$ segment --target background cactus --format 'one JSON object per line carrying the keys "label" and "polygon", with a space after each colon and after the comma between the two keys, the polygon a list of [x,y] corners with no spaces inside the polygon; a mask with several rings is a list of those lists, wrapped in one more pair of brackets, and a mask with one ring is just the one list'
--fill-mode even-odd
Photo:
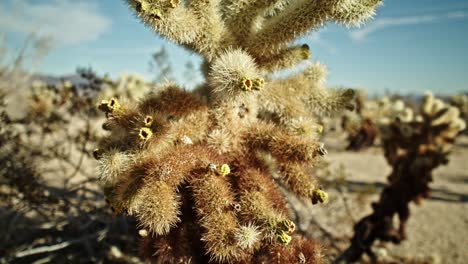
{"label": "background cactus", "polygon": [[[466,124],[468,121],[468,95],[466,94],[460,94],[451,97],[450,100],[451,105],[455,106],[456,107],[460,110],[460,115],[464,120]],[[466,135],[467,130],[465,130],[464,132]]]}
{"label": "background cactus", "polygon": [[124,97],[130,100],[136,100],[141,97],[146,93],[150,91],[152,84],[146,81],[143,77],[136,74],[127,74],[125,73],[120,75],[116,82],[107,79],[107,85],[101,89],[101,92],[96,96],[99,98],[110,98],[118,96]]}
{"label": "background cactus", "polygon": [[[375,260],[376,256],[371,248],[375,240],[388,241],[395,243],[399,243],[406,238],[405,225],[410,215],[409,205],[413,200],[416,204],[420,204],[421,200],[430,196],[429,184],[432,180],[432,171],[439,166],[448,162],[448,157],[456,136],[465,129],[466,124],[460,117],[460,111],[456,108],[445,103],[441,100],[434,97],[431,93],[427,93],[417,113],[400,101],[394,102],[388,117],[380,118],[379,124],[385,156],[388,162],[392,167],[392,172],[388,178],[388,184],[383,190],[378,201],[372,204],[373,212],[359,221],[354,227],[354,234],[349,247],[340,258],[347,261],[356,261],[365,253]],[[396,214],[399,219],[399,226],[396,230],[393,225],[393,218]]]}
{"label": "background cactus", "polygon": [[344,112],[341,119],[341,125],[343,129],[347,134],[347,139],[348,143],[347,150],[361,150],[380,142],[379,125],[386,125],[396,119],[400,119],[404,122],[409,122],[413,117],[413,111],[411,107],[405,106],[405,102],[397,96],[384,96],[380,98],[375,98],[371,99],[367,98],[365,90],[358,90],[357,94],[355,98],[356,111],[349,112]]}
{"label": "background cactus", "polygon": [[353,90],[331,90],[324,87],[326,68],[318,63],[310,64],[303,72],[281,80],[267,79],[267,75],[277,70],[290,68],[311,57],[308,45],[290,46],[293,40],[330,20],[347,25],[358,25],[373,15],[380,1],[227,1],[166,1],[128,0],[129,5],[144,23],[166,38],[200,54],[204,60],[202,68],[207,81],[192,92],[186,91],[171,83],[159,86],[136,103],[113,98],[102,102],[99,107],[108,116],[104,128],[110,132],[101,142],[95,152],[105,193],[114,210],[136,216],[144,236],[141,246],[141,253],[144,257],[164,262],[248,262],[315,263],[321,260],[320,246],[313,241],[294,235],[295,225],[288,217],[287,205],[271,174],[279,172],[283,183],[300,197],[323,203],[327,195],[319,187],[307,170],[327,152],[317,137],[321,130],[314,117],[316,113],[333,112],[352,107],[351,101],[354,95]]}
{"label": "background cactus", "polygon": [[357,151],[369,147],[373,145],[378,135],[378,130],[375,121],[382,114],[376,101],[372,100],[368,100],[364,90],[359,90],[355,98],[356,111],[350,112],[345,112],[342,117],[341,124],[344,131],[346,131],[348,144],[346,148],[348,150],[352,150]]}

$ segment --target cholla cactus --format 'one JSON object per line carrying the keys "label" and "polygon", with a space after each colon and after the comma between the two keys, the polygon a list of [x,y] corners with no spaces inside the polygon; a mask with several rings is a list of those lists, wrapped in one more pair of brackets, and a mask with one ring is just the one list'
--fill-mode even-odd
{"label": "cholla cactus", "polygon": [[30,111],[33,118],[49,118],[53,112],[56,108],[56,104],[60,98],[59,94],[52,89],[44,82],[39,80],[35,80],[32,84],[29,106]]}
{"label": "cholla cactus", "polygon": [[359,89],[355,98],[356,111],[350,112],[345,112],[341,120],[341,126],[347,133],[347,139],[348,143],[347,150],[353,150],[357,151],[372,146],[378,134],[378,130],[375,121],[379,112],[379,108],[375,101],[367,100],[365,92]]}
{"label": "cholla cactus", "polygon": [[326,154],[325,147],[317,140],[321,127],[314,122],[313,113],[336,111],[349,107],[354,94],[352,90],[329,90],[324,87],[326,68],[318,63],[310,65],[304,72],[283,80],[268,80],[264,77],[273,71],[292,67],[311,56],[308,45],[288,46],[295,38],[330,21],[351,25],[359,24],[371,16],[380,0],[272,1],[184,1],[128,0],[129,5],[143,21],[161,35],[202,55],[204,59],[203,69],[207,82],[191,93],[171,84],[162,85],[137,103],[125,102],[114,98],[102,101],[99,108],[106,113],[107,121],[103,127],[111,133],[101,143],[94,153],[98,161],[101,174],[100,178],[110,204],[115,211],[134,215],[139,222],[143,239],[140,250],[144,257],[165,263],[241,262],[246,263],[274,262],[279,263],[315,263],[321,260],[320,247],[314,242],[293,234],[296,226],[288,217],[286,202],[271,175],[279,172],[284,183],[300,197],[323,203],[327,197],[307,171],[316,161]]}
{"label": "cholla cactus", "polygon": [[[459,94],[450,98],[450,102],[453,106],[457,107],[460,111],[461,118],[462,117],[465,121],[466,124],[468,121],[468,95],[466,94]],[[467,132],[465,129],[465,133]]]}
{"label": "cholla cactus", "polygon": [[125,73],[120,75],[117,81],[115,82],[108,81],[108,85],[102,89],[98,96],[98,98],[106,99],[118,96],[124,97],[130,100],[137,100],[150,91],[153,85],[145,80],[142,76],[135,74],[129,74]]}
{"label": "cholla cactus", "polygon": [[[348,143],[347,150],[359,150],[373,145],[375,140],[380,136],[379,133],[385,133],[385,126],[398,119],[403,122],[408,122],[413,119],[413,110],[410,108],[405,106],[405,103],[400,99],[391,99],[388,97],[384,97],[379,100],[367,100],[363,91],[359,91],[356,97],[356,111],[352,112],[345,112],[342,119],[342,127],[348,134]],[[382,127],[379,131],[378,126]]]}
{"label": "cholla cactus", "polygon": [[[434,97],[431,93],[426,93],[418,115],[400,101],[394,108],[390,117],[380,120],[380,128],[386,159],[393,169],[388,179],[389,184],[382,192],[379,201],[372,204],[373,212],[358,222],[354,228],[355,234],[351,241],[351,245],[341,257],[348,261],[357,261],[363,253],[367,253],[372,259],[376,257],[370,248],[375,240],[389,241],[397,243],[406,238],[405,225],[410,214],[409,209],[409,203],[413,201],[419,204],[422,199],[430,196],[429,184],[432,180],[432,171],[437,167],[448,162],[448,155],[456,137],[466,126],[465,122],[461,119],[459,109],[446,104],[441,100]],[[394,215],[399,215],[399,228],[395,229],[392,224]]]}

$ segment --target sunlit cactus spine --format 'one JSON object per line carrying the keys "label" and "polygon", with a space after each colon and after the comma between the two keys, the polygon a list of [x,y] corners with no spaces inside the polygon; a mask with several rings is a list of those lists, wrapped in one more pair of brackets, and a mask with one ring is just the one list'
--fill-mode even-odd
{"label": "sunlit cactus spine", "polygon": [[142,256],[155,262],[172,263],[321,263],[321,248],[317,243],[294,234],[295,224],[289,219],[286,201],[272,176],[279,172],[285,185],[299,196],[317,203],[326,201],[327,196],[307,171],[326,154],[326,148],[317,140],[322,128],[315,122],[314,114],[339,111],[352,107],[351,101],[354,95],[353,90],[333,90],[325,88],[326,68],[318,63],[312,63],[303,72],[282,80],[266,79],[269,73],[294,66],[310,57],[308,45],[289,46],[296,38],[330,21],[351,25],[359,24],[373,15],[380,1],[359,0],[295,1],[170,1],[128,0],[129,5],[144,23],[166,38],[200,54],[204,60],[202,67],[207,81],[191,93],[173,84],[160,85],[137,102],[121,100],[117,98],[103,100],[98,107],[108,116],[103,127],[110,132],[94,152],[99,164],[101,182],[110,205],[115,211],[135,216],[138,220],[143,238],[140,249]]}
{"label": "sunlit cactus spine", "polygon": [[[341,257],[342,260],[351,261],[357,261],[365,253],[375,260],[376,256],[373,252],[371,247],[376,240],[387,241],[399,243],[406,238],[405,226],[410,214],[409,205],[412,201],[419,205],[423,199],[429,197],[431,192],[429,185],[433,178],[433,169],[448,163],[450,151],[458,134],[466,128],[466,123],[461,118],[459,109],[449,105],[428,92],[424,97],[419,110],[415,112],[401,101],[396,101],[392,109],[395,111],[389,111],[389,117],[381,118],[379,123],[385,156],[392,169],[391,173],[388,178],[388,184],[381,193],[380,198],[377,202],[372,203],[373,212],[359,221],[354,227],[354,235],[351,241],[351,245]],[[399,219],[399,225],[396,229],[393,224],[393,218],[396,214]]]}

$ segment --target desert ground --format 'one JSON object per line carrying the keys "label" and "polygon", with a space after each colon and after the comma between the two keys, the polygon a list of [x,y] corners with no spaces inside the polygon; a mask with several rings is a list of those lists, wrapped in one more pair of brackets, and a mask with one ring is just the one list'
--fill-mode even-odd
{"label": "desert ground", "polygon": [[[2,188],[2,204],[0,212],[0,222],[5,228],[5,237],[1,238],[0,263],[41,263],[67,261],[82,263],[89,261],[100,263],[142,263],[137,257],[137,236],[133,221],[113,214],[104,201],[104,197],[96,182],[96,163],[90,155],[74,153],[70,159],[79,162],[83,156],[80,173],[44,173],[47,192],[61,194],[71,193],[75,196],[66,196],[67,204],[56,202],[35,211],[28,207],[22,207],[21,197],[12,197],[10,190]],[[310,205],[288,195],[291,205],[292,216],[298,224],[298,232],[315,239],[323,244],[326,263],[330,263],[346,249],[353,231],[353,224],[371,212],[370,202],[377,200],[391,170],[386,161],[379,145],[357,152],[344,150],[346,145],[346,135],[342,132],[325,133],[324,142],[329,152],[316,172],[330,198],[326,205]],[[373,246],[382,263],[467,263],[468,255],[468,173],[468,136],[464,135],[459,137],[449,158],[449,163],[435,170],[431,197],[418,206],[413,203],[407,227],[407,239],[399,245],[378,243]],[[36,165],[43,170],[59,166],[58,161],[48,161]],[[86,186],[85,193],[73,192],[77,187],[62,187],[64,186]],[[40,213],[55,215],[47,221],[39,220]],[[45,252],[35,253],[34,248],[42,248]],[[98,121],[92,124],[97,131],[100,125]],[[90,143],[86,148],[91,153],[93,148]],[[49,245],[65,246],[51,249]],[[367,263],[368,259],[364,258],[361,263]],[[16,257],[30,254],[26,257]]]}
{"label": "desert ground", "polygon": [[[419,263],[467,263],[468,255],[467,247],[468,243],[468,136],[461,136],[458,140],[450,157],[450,162],[445,166],[440,167],[435,170],[431,197],[423,201],[421,205],[410,204],[411,214],[407,226],[408,238],[399,245],[387,244],[379,244],[373,247],[382,260],[387,260],[394,263],[407,263],[411,261]],[[329,186],[331,196],[329,204],[322,207],[312,207],[314,221],[331,239],[328,249],[329,256],[335,256],[339,250],[345,248],[352,234],[353,223],[371,212],[370,203],[378,199],[379,194],[386,182],[386,177],[390,172],[391,168],[386,163],[381,148],[374,147],[358,152],[343,151],[345,144],[344,135],[328,135],[325,140],[328,146],[329,153],[326,159],[329,164],[331,175],[339,183],[335,186],[338,191]],[[311,224],[308,230],[317,230],[317,225]]]}

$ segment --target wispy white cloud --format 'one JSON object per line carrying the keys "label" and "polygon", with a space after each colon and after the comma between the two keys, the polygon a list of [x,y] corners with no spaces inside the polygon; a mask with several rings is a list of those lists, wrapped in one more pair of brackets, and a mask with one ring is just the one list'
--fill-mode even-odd
{"label": "wispy white cloud", "polygon": [[468,12],[460,11],[454,11],[456,12],[451,12],[447,14],[447,18],[452,19],[460,19],[468,17]]}
{"label": "wispy white cloud", "polygon": [[0,5],[0,30],[8,32],[30,33],[33,32],[41,36],[51,37],[55,43],[62,45],[75,45],[95,40],[111,27],[112,20],[99,12],[97,5],[97,1],[91,1],[79,2],[72,0],[62,0],[40,1],[22,1],[13,3],[7,0]]}
{"label": "wispy white cloud", "polygon": [[360,41],[366,39],[370,35],[374,33],[387,28],[396,26],[415,25],[433,23],[450,19],[462,19],[468,17],[468,12],[462,11],[456,11],[443,14],[433,15],[409,16],[403,17],[399,17],[383,18],[377,19],[372,23],[360,29],[349,32],[349,36],[356,41]]}

